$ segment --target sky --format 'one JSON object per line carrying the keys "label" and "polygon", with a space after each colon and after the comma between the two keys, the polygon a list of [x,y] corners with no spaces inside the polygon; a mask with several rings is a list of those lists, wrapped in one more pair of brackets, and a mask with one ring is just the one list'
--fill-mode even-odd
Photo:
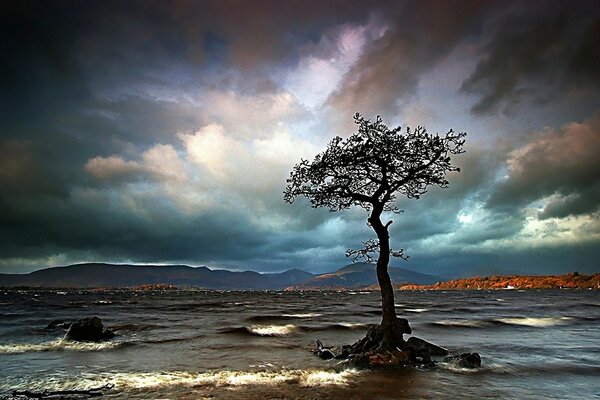
{"label": "sky", "polygon": [[429,132],[467,131],[466,153],[455,158],[462,172],[449,175],[450,188],[432,189],[418,200],[397,199],[401,213],[388,215],[393,248],[403,248],[410,259],[392,265],[443,276],[507,273],[547,274],[600,271],[600,3],[596,1],[189,1],[7,1],[0,3],[0,272],[23,273],[46,267],[86,262],[177,264],[265,272],[299,268],[316,273],[335,270],[350,262],[344,252],[375,236],[366,224],[367,212],[360,208],[334,213],[312,208],[306,200],[285,204],[282,193],[292,167],[302,159],[311,159],[336,135],[347,137],[356,130],[352,117],[357,111],[374,120],[379,114],[388,126],[425,126]]}

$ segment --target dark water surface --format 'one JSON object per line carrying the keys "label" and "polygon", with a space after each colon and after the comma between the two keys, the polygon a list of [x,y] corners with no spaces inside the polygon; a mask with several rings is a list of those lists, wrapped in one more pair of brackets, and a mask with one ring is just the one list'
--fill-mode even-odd
{"label": "dark water surface", "polygon": [[[372,372],[345,369],[334,361],[322,361],[310,353],[317,338],[331,346],[353,343],[363,336],[369,324],[379,323],[379,293],[294,292],[114,291],[0,291],[0,395],[12,389],[50,390],[98,387],[109,382],[116,386],[104,398],[127,399],[434,399],[442,398],[488,399],[600,399],[600,292],[579,290],[533,291],[396,292],[398,314],[409,318],[414,335],[447,347],[451,353],[476,351],[481,354],[483,366],[477,370],[461,370],[441,363],[433,370],[404,370]],[[64,332],[43,330],[54,319],[72,320],[97,315],[119,335],[115,339],[101,343],[76,343],[63,340]]]}

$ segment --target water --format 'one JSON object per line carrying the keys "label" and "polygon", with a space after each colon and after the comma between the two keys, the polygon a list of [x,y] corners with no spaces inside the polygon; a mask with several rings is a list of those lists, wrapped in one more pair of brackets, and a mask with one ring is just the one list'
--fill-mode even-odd
{"label": "water", "polygon": [[[193,291],[0,291],[0,394],[7,394],[11,389],[32,390],[86,389],[110,383],[115,385],[104,397],[118,399],[413,399],[461,398],[466,399],[520,399],[524,398],[577,399],[600,399],[597,382],[600,374],[600,292],[576,290],[535,291],[396,292],[398,314],[409,318],[414,335],[447,347],[451,353],[476,351],[481,354],[483,367],[476,370],[463,370],[441,363],[433,370],[406,369],[389,371],[361,371],[346,369],[335,361],[323,361],[310,353],[317,339],[330,346],[350,344],[362,337],[369,325],[380,321],[379,294],[362,292],[215,292]],[[62,339],[64,332],[43,329],[54,319],[74,320],[96,314],[119,335],[104,343],[74,343]]]}

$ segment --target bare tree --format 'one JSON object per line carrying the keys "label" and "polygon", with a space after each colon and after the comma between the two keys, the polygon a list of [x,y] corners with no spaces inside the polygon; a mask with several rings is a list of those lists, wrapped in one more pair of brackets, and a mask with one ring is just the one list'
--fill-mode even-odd
{"label": "bare tree", "polygon": [[377,239],[364,242],[365,248],[358,250],[348,250],[347,255],[370,257],[369,252],[379,252],[376,269],[382,298],[382,320],[377,330],[380,349],[395,349],[404,345],[403,333],[411,333],[407,320],[396,317],[393,288],[388,272],[390,256],[405,258],[403,250],[393,251],[390,247],[389,228],[393,221],[382,222],[383,212],[397,212],[396,194],[417,199],[426,192],[429,186],[448,187],[447,173],[460,170],[451,161],[451,155],[463,153],[466,133],[455,133],[452,129],[443,136],[429,134],[423,126],[415,129],[388,128],[379,116],[373,123],[358,113],[353,117],[359,130],[346,139],[337,136],[332,139],[324,152],[318,154],[313,161],[303,160],[293,168],[284,193],[284,200],[291,204],[299,196],[306,196],[314,207],[327,207],[334,212],[357,206],[369,211],[368,224],[377,235]]}

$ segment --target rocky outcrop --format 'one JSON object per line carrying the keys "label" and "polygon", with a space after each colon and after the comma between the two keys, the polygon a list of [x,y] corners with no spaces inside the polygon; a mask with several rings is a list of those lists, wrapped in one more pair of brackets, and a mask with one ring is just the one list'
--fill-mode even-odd
{"label": "rocky outcrop", "polygon": [[426,341],[420,338],[412,336],[407,341],[407,347],[417,353],[417,355],[426,353],[430,356],[444,356],[448,355],[448,351],[444,348],[434,344]]}
{"label": "rocky outcrop", "polygon": [[481,368],[481,359],[479,353],[464,353],[456,355],[448,356],[448,350],[442,347],[417,337],[410,337],[406,342],[402,342],[401,346],[391,349],[381,345],[381,337],[380,326],[376,325],[369,328],[364,338],[351,345],[344,345],[336,356],[334,349],[325,347],[318,339],[317,348],[312,352],[321,358],[327,360],[335,358],[356,368],[373,369],[406,367],[433,368],[438,364],[431,357],[441,357],[446,356],[443,361],[461,368]]}
{"label": "rocky outcrop", "polygon": [[317,349],[313,352],[316,354],[322,359],[326,360],[335,358],[336,356],[332,350],[323,346],[322,342],[318,339],[316,343],[317,345]]}
{"label": "rocky outcrop", "polygon": [[105,329],[100,318],[93,316],[94,317],[85,318],[71,324],[65,335],[65,339],[76,341],[89,341],[96,342],[112,338],[116,335],[109,329]]}

